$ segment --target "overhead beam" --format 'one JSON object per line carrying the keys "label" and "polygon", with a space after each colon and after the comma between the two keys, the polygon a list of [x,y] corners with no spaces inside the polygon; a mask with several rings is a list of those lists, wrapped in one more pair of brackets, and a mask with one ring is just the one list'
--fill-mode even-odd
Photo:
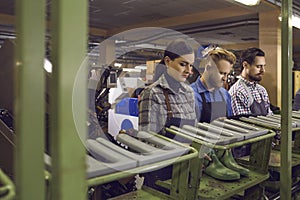
{"label": "overhead beam", "polygon": [[106,37],[108,36],[108,31],[104,29],[96,28],[89,28],[89,34],[92,35]]}
{"label": "overhead beam", "polygon": [[230,7],[221,9],[217,9],[205,12],[199,12],[186,15],[168,18],[154,21],[149,21],[124,27],[109,30],[107,35],[112,35],[128,30],[136,28],[145,27],[175,27],[177,26],[190,24],[203,22],[217,20],[227,18],[253,14],[258,12],[254,9],[248,9],[238,6],[232,6]]}
{"label": "overhead beam", "polygon": [[[15,25],[15,16],[11,15],[5,14],[0,13],[0,24],[2,25],[6,25],[14,27]],[[98,28],[89,28],[89,34],[94,35],[105,37],[109,36],[107,35],[108,31],[104,29]],[[51,22],[47,22],[47,26],[48,28],[51,27]]]}
{"label": "overhead beam", "polygon": [[[235,5],[234,4],[230,7],[223,9],[218,9],[205,12],[199,12],[181,16],[174,17],[158,20],[153,21],[153,20],[141,23],[114,29],[107,29],[109,30],[93,27],[89,27],[89,34],[91,35],[103,37],[108,37],[121,32],[132,29],[136,28],[145,27],[164,27],[166,28],[195,23],[199,23],[209,21],[246,15],[257,13],[264,10],[269,10],[280,9],[279,7],[266,1],[262,1],[259,6],[251,7],[246,7]],[[0,24],[10,25],[14,25],[15,17],[12,15],[0,14]]]}
{"label": "overhead beam", "polygon": [[14,27],[15,23],[15,16],[5,14],[1,14],[0,12],[0,24],[5,25],[13,25]]}

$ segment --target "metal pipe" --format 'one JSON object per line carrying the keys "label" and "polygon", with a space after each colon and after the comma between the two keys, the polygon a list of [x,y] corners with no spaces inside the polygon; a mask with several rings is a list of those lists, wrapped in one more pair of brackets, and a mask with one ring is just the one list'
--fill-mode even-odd
{"label": "metal pipe", "polygon": [[19,200],[28,199],[44,199],[45,186],[43,173],[44,169],[44,153],[45,107],[44,103],[45,77],[44,67],[45,49],[45,31],[46,27],[45,20],[46,0],[39,1],[31,0],[16,0],[16,35],[17,37],[15,49],[15,64],[14,68],[15,76],[14,83],[15,97],[14,107],[16,142],[16,148],[15,155],[16,159],[15,166],[15,177],[17,194]]}
{"label": "metal pipe", "polygon": [[57,200],[85,199],[87,188],[85,180],[86,178],[86,167],[85,162],[86,154],[84,146],[78,135],[86,135],[87,103],[87,88],[86,84],[87,70],[86,66],[81,67],[86,56],[87,44],[88,1],[84,0],[68,1],[70,0],[53,0],[51,3],[51,56],[53,65],[50,92],[51,111],[50,114],[50,149],[52,161],[51,182],[51,198]]}
{"label": "metal pipe", "polygon": [[292,179],[291,181],[292,174],[291,170],[292,166],[292,156],[291,151],[292,147],[291,142],[292,144],[292,65],[292,54],[293,56],[292,47],[292,0],[282,0],[281,15],[282,15],[281,34],[281,38],[282,64],[281,89],[282,93],[281,98],[282,103],[281,120],[281,146],[280,144],[281,153],[280,174],[285,175],[280,177],[280,193],[281,199],[287,200],[291,199],[291,191]]}

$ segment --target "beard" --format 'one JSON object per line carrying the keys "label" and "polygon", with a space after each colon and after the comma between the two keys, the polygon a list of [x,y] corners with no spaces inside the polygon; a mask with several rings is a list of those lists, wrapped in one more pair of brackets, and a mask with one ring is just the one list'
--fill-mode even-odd
{"label": "beard", "polygon": [[263,74],[259,74],[255,76],[251,75],[248,75],[250,81],[260,82],[262,80],[262,76],[261,75]]}

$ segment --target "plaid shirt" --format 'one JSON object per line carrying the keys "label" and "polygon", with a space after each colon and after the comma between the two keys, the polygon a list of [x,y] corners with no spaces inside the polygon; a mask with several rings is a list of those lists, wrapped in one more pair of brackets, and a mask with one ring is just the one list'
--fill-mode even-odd
{"label": "plaid shirt", "polygon": [[[252,114],[250,108],[251,104],[249,96],[252,95],[253,99],[258,103],[260,103],[264,100],[266,110],[268,111],[268,115],[272,115],[272,111],[270,109],[270,103],[269,99],[268,94],[265,88],[259,84],[255,82],[250,82],[245,79],[242,76],[239,81],[234,84],[230,89],[229,92],[231,96],[231,101],[233,113],[233,115],[247,115]],[[251,94],[247,91],[242,83],[241,84],[242,80],[244,82],[247,87],[248,87]]]}
{"label": "plaid shirt", "polygon": [[180,83],[180,87],[178,93],[171,89],[164,75],[162,75],[158,80],[149,86],[145,88],[141,94],[141,99],[139,102],[139,129],[146,131],[160,132],[165,125],[167,117],[167,107],[165,101],[165,97],[163,93],[163,88],[168,90],[169,94],[170,105],[173,113],[173,117],[184,119],[190,119],[196,122],[195,105],[193,89],[185,83]]}

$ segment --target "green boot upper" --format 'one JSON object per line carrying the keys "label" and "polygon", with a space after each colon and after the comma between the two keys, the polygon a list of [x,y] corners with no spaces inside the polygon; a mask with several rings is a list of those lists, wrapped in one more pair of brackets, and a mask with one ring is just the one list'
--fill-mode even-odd
{"label": "green boot upper", "polygon": [[236,162],[231,152],[231,150],[225,150],[225,151],[222,157],[220,158],[219,158],[222,163],[228,168],[238,172],[242,175],[245,176],[249,176],[249,171],[250,173],[249,169],[243,167]]}
{"label": "green boot upper", "polygon": [[205,168],[204,173],[216,179],[223,180],[236,180],[240,179],[240,175],[239,173],[228,168],[223,165],[219,160],[217,156],[213,153],[209,156],[212,158],[212,161],[208,163],[207,167]]}

